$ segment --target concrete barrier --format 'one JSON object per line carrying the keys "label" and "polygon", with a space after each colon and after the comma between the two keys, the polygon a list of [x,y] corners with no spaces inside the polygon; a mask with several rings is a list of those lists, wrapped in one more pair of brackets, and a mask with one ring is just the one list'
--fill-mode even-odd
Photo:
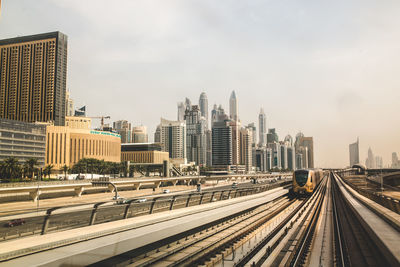
{"label": "concrete barrier", "polygon": [[[291,176],[291,173],[286,173],[282,174],[272,174],[232,175],[210,176],[187,176],[168,178],[152,178],[138,179],[134,178],[130,179],[110,179],[118,188],[123,187],[132,187],[136,190],[140,190],[141,186],[146,185],[151,185],[156,188],[158,188],[164,183],[171,183],[174,187],[180,182],[185,184],[196,183],[202,183],[206,181],[219,181],[223,180],[225,181],[240,180],[242,181],[252,179],[265,179],[277,177],[286,178]],[[0,188],[0,197],[6,196],[12,194],[19,194],[24,193],[28,194],[31,200],[35,202],[45,192],[68,191],[73,191],[75,196],[80,197],[87,189],[92,188],[91,180],[85,180],[78,183],[71,183],[65,180],[66,184],[53,184],[49,185],[44,183],[46,185],[38,184],[39,185],[9,187],[4,188]],[[114,188],[109,187],[108,191],[112,192]]]}

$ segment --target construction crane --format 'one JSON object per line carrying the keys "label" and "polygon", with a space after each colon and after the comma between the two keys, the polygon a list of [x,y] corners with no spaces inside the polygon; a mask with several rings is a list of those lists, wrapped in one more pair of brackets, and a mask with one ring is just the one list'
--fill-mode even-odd
{"label": "construction crane", "polygon": [[110,119],[110,116],[98,116],[96,117],[90,117],[88,118],[97,119],[101,119],[101,128],[103,131],[104,127],[104,119]]}

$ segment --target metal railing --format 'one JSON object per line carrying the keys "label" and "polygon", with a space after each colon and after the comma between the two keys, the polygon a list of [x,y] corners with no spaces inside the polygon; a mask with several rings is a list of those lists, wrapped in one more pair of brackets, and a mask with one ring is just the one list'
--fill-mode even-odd
{"label": "metal railing", "polygon": [[400,214],[400,199],[395,198],[393,197],[389,197],[375,191],[360,188],[355,185],[347,180],[348,179],[343,179],[344,182],[348,185],[354,190],[363,196],[387,208],[398,214]]}
{"label": "metal railing", "polygon": [[[256,194],[287,185],[292,181],[283,181],[272,184],[263,184],[253,187],[236,189],[230,188],[230,189],[214,191],[196,192],[179,195],[163,196],[156,197],[147,201],[139,198],[129,200],[122,204],[118,204],[113,201],[96,203],[90,208],[61,213],[61,207],[57,207],[46,210],[46,214],[41,216],[26,218],[24,228],[14,227],[16,228],[7,228],[3,227],[3,231],[0,231],[0,238],[7,240],[35,234],[44,234],[51,232],[75,228],[135,217],[165,211],[195,206],[218,201]],[[0,225],[5,225],[9,221],[0,221]]]}

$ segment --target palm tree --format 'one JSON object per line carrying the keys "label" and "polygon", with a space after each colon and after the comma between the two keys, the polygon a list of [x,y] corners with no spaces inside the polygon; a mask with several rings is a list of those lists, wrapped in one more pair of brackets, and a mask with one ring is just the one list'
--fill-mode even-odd
{"label": "palm tree", "polygon": [[38,166],[38,160],[34,158],[32,158],[28,159],[25,163],[25,164],[27,168],[27,173],[29,178],[33,178],[34,176],[34,172],[36,169],[37,164]]}
{"label": "palm tree", "polygon": [[118,163],[113,162],[111,165],[111,170],[114,175],[114,178],[116,178],[116,174],[119,174],[120,172],[120,168],[121,170],[120,164]]}
{"label": "palm tree", "polygon": [[126,177],[127,177],[129,172],[129,168],[128,163],[127,161],[123,161],[120,165],[121,165],[121,170],[123,173],[125,178]]}
{"label": "palm tree", "polygon": [[1,161],[0,162],[0,179],[4,179],[5,176],[6,178],[6,167],[5,162]]}
{"label": "palm tree", "polygon": [[50,176],[51,172],[54,167],[54,166],[50,164],[51,165],[47,165],[44,169],[44,174],[46,175],[47,173],[47,177],[50,178]]}
{"label": "palm tree", "polygon": [[64,180],[66,180],[67,173],[69,169],[70,168],[66,165],[63,165],[60,170],[63,171],[64,175]]}
{"label": "palm tree", "polygon": [[17,158],[11,157],[9,158],[7,158],[4,162],[4,166],[5,174],[6,178],[10,179],[15,178],[19,178],[21,175],[21,168]]}

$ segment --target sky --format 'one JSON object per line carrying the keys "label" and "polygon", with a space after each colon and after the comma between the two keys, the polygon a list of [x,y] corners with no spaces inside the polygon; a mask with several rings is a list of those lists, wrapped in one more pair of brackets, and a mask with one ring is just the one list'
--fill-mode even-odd
{"label": "sky", "polygon": [[110,115],[112,121],[126,119],[134,125],[147,125],[151,140],[161,117],[175,121],[177,114],[177,103],[188,97],[194,105],[203,91],[207,93],[210,112],[214,104],[221,104],[228,112],[230,91],[235,90],[239,101],[239,117],[243,124],[254,122],[258,125],[258,113],[263,107],[267,117],[267,127],[276,129],[281,140],[288,134],[294,137],[299,131],[314,138],[315,162],[318,167],[343,167],[349,164],[349,144],[360,138],[360,160],[364,164],[369,146],[376,155],[382,156],[385,165],[391,164],[391,152],[400,152],[400,0],[342,0],[332,1],[310,0],[249,1],[235,0],[145,0],[141,1],[129,0],[108,1],[104,0],[3,0],[0,21],[0,39],[59,30],[68,36],[68,73],[67,86],[77,107],[86,105],[89,116]]}

